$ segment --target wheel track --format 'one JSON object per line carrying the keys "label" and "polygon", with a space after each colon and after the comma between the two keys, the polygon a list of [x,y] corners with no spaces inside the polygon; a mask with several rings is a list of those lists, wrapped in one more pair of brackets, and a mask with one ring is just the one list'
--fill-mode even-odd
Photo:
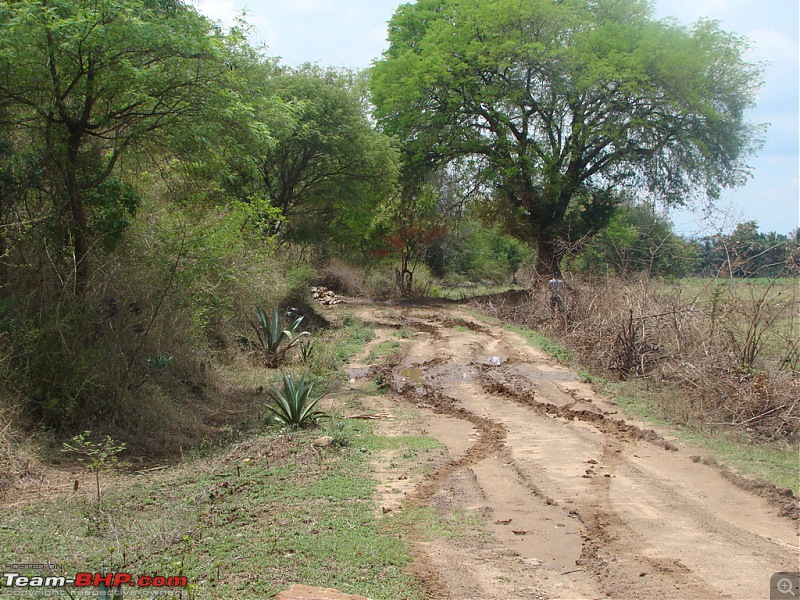
{"label": "wheel track", "polygon": [[[476,429],[477,440],[458,457],[445,462],[424,479],[406,501],[412,506],[428,506],[449,479],[461,469],[476,465],[496,453],[504,458],[522,484],[546,504],[559,506],[559,502],[533,481],[517,462],[506,444],[508,429],[501,423],[466,409],[456,397],[443,393],[441,386],[428,382],[412,385],[398,385],[399,367],[395,367],[391,379],[395,391],[412,404],[427,406],[436,413],[468,422]],[[489,374],[503,371],[478,362],[473,359],[468,365],[477,371],[475,380],[487,395],[511,401],[544,418],[585,423],[598,431],[604,438],[601,462],[610,474],[622,462],[625,449],[643,441],[661,450],[678,450],[670,442],[653,430],[640,427],[594,407],[585,407],[593,401],[583,397],[575,390],[554,384],[561,394],[572,397],[565,405],[536,399],[536,384],[519,388],[494,378]],[[607,592],[625,598],[637,584],[628,564],[626,569],[619,567],[614,549],[623,530],[628,552],[635,554],[629,544],[639,536],[620,516],[608,509],[612,504],[610,495],[611,477],[589,477],[589,494],[573,507],[561,507],[579,519],[585,529],[581,565],[595,574]],[[683,595],[694,597],[730,597],[707,585],[679,559],[641,554],[637,557],[644,569],[671,583]],[[441,330],[458,325],[466,327],[473,333],[491,338],[507,349],[508,364],[525,363],[533,365],[539,362],[523,356],[500,335],[484,327],[459,318],[429,319],[402,315],[403,325],[428,334],[436,341],[448,340],[449,336]],[[423,548],[416,562],[416,573],[421,575],[430,598],[449,598],[445,581]],[[447,355],[411,365],[424,371],[454,363],[455,348],[448,348]],[[797,504],[773,486],[773,490],[764,495],[780,506],[797,508]],[[660,594],[653,585],[638,585],[646,597],[669,597],[669,589]],[[732,481],[750,492],[764,492]]]}
{"label": "wheel track", "polygon": [[[457,471],[479,463],[495,453],[504,450],[507,431],[503,425],[461,407],[458,400],[442,393],[437,387],[428,383],[411,386],[399,386],[393,377],[393,390],[412,403],[418,403],[421,396],[435,413],[463,420],[473,424],[478,434],[478,439],[458,458],[447,461],[420,483],[407,501],[410,506],[429,506],[434,497]],[[598,428],[606,437],[603,454],[607,465],[614,465],[619,459],[620,445],[642,439],[671,450],[671,445],[653,430],[643,430],[620,419],[614,419],[598,412],[573,407],[584,399],[573,396],[573,402],[561,405],[535,400],[535,391],[522,392],[513,387],[490,378],[487,365],[473,363],[479,370],[478,381],[487,393],[501,396],[523,405],[542,416],[584,421]],[[614,568],[607,549],[614,546],[617,537],[610,530],[628,529],[627,525],[612,511],[602,510],[600,506],[609,506],[608,495],[610,478],[594,478],[591,485],[596,488],[593,501],[568,511],[583,524],[586,532],[581,535],[584,542],[580,563],[603,580],[622,575],[620,570]],[[678,561],[662,560],[645,557],[643,563],[652,570],[669,576],[682,591],[690,591],[694,597],[709,597],[716,594],[716,590],[706,587],[692,575],[690,570]],[[506,452],[508,463],[520,481],[537,497],[543,499],[547,505],[559,506],[558,502],[530,481],[511,454]],[[444,598],[441,575],[432,571],[429,556],[422,571],[430,597]],[[465,326],[471,331],[492,337],[505,345],[505,341],[486,329],[460,319],[447,319],[442,322],[443,327]],[[417,365],[422,371],[448,362],[444,357],[437,357]],[[424,323],[423,331],[440,340],[444,337],[439,329]],[[508,354],[515,362],[523,359],[515,349],[509,348]]]}

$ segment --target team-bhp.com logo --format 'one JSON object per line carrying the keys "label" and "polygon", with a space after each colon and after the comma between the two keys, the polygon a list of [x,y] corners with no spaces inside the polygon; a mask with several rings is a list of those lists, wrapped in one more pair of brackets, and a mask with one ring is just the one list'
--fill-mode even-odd
{"label": "team-bhp.com logo", "polygon": [[135,577],[127,572],[97,573],[81,572],[76,574],[74,578],[68,578],[64,576],[25,576],[19,573],[7,572],[2,575],[2,588],[60,588],[71,586],[78,588],[102,587],[109,588],[118,588],[122,586],[145,588],[185,588],[188,584],[187,578],[183,576],[143,576]]}

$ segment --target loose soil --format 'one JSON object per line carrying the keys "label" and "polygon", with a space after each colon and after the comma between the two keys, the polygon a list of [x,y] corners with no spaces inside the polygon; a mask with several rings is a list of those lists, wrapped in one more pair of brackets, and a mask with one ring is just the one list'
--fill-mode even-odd
{"label": "loose soil", "polygon": [[[446,449],[436,463],[407,474],[385,467],[396,455],[388,453],[375,463],[375,475],[382,480],[382,512],[395,515],[421,507],[431,508],[444,519],[473,514],[487,531],[482,535],[454,538],[430,536],[419,523],[406,535],[415,557],[412,568],[432,598],[472,599],[573,598],[689,599],[769,597],[770,578],[775,572],[799,570],[798,504],[791,494],[734,474],[696,450],[669,440],[669,435],[623,415],[613,401],[598,395],[573,372],[554,362],[517,335],[477,320],[453,306],[400,307],[349,303],[356,313],[379,333],[373,345],[390,338],[401,327],[413,332],[402,355],[378,375],[393,391],[373,399],[372,411],[402,411],[406,418],[381,420],[382,435],[427,435],[436,438]],[[354,388],[376,377],[376,368],[355,361],[349,369]]]}

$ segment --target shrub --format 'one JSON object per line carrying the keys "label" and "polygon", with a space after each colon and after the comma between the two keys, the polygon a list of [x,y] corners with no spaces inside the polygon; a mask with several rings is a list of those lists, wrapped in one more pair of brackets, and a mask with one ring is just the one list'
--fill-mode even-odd
{"label": "shrub", "polygon": [[364,293],[365,285],[364,280],[365,278],[363,270],[338,260],[332,260],[323,270],[319,278],[319,284],[337,293],[352,296],[358,296]]}
{"label": "shrub", "polygon": [[646,379],[668,417],[690,424],[708,424],[745,429],[766,439],[796,440],[800,430],[800,373],[797,369],[797,317],[800,306],[795,283],[685,279],[674,283],[645,279],[634,283],[616,279],[571,278],[564,293],[565,310],[556,318],[550,313],[548,289],[535,290],[528,300],[521,296],[517,302],[486,301],[481,307],[507,320],[543,331],[546,335],[559,340],[594,367],[610,371],[620,379]]}
{"label": "shrub", "polygon": [[261,308],[256,308],[257,321],[253,322],[248,319],[257,336],[258,344],[258,350],[264,354],[268,366],[276,366],[282,362],[286,352],[292,347],[299,342],[302,337],[311,335],[307,332],[296,333],[304,319],[303,315],[292,320],[288,312],[281,311],[274,305],[271,315],[267,315]]}
{"label": "shrub", "polygon": [[307,382],[303,374],[296,383],[291,374],[284,374],[282,380],[282,387],[270,386],[268,393],[273,402],[267,404],[266,408],[273,416],[275,420],[287,426],[298,428],[316,424],[319,419],[327,416],[325,412],[314,409],[324,394],[312,399],[311,394],[314,386],[314,382]]}

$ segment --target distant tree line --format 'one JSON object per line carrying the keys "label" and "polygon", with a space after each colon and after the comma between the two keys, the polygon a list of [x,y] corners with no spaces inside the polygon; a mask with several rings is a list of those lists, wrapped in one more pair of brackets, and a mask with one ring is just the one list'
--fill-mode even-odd
{"label": "distant tree line", "polygon": [[612,275],[626,276],[636,274],[679,277],[691,275],[709,277],[754,278],[797,277],[800,272],[800,229],[787,235],[774,232],[762,233],[755,221],[739,223],[731,233],[720,233],[695,239],[687,239],[675,233],[668,218],[647,205],[623,203],[615,212],[608,225],[585,244],[576,244],[568,254],[567,265],[574,271],[603,276]]}
{"label": "distant tree line", "polygon": [[693,272],[706,276],[751,277],[798,277],[800,273],[800,228],[787,235],[774,232],[763,233],[759,231],[758,224],[754,221],[748,221],[737,225],[732,233],[705,237],[695,243],[697,250],[697,260]]}

